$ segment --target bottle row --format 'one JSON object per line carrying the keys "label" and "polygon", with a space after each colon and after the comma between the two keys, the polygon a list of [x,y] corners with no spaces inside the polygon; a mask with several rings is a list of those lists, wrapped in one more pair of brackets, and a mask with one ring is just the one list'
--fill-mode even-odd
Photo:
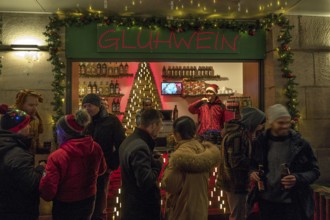
{"label": "bottle row", "polygon": [[92,62],[80,62],[79,67],[79,75],[82,77],[86,77],[101,76],[105,77],[106,76],[113,76],[121,74],[127,74],[128,72],[129,66],[126,62],[125,66],[123,63],[114,62],[116,63],[109,62],[105,62],[101,64],[99,61],[98,63]]}
{"label": "bottle row", "polygon": [[164,65],[162,71],[162,76],[165,77],[188,77],[192,78],[211,77],[219,77],[220,79],[220,76],[215,76],[213,67],[211,66],[198,66],[200,67],[192,66],[170,66],[166,68]]}
{"label": "bottle row", "polygon": [[[119,98],[115,98],[112,100],[111,107],[111,111],[114,113],[119,113],[120,111],[120,105],[121,103]],[[106,102],[108,102],[107,100]]]}
{"label": "bottle row", "polygon": [[93,93],[106,96],[109,95],[120,95],[120,89],[118,81],[116,79],[115,84],[112,79],[109,84],[109,82],[105,82],[105,83],[102,81],[98,82],[94,81],[94,83],[91,81],[88,82],[88,85],[85,80],[83,83],[79,83],[79,92],[78,90],[79,96],[83,96],[87,94]]}

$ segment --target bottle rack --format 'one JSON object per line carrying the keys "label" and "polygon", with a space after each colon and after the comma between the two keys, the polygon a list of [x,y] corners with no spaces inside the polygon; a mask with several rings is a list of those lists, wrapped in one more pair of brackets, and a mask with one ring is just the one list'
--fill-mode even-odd
{"label": "bottle rack", "polygon": [[128,77],[132,77],[135,75],[132,73],[122,73],[124,74],[110,75],[105,75],[107,76],[101,75],[81,75],[80,78],[121,78]]}
{"label": "bottle rack", "polygon": [[[197,94],[193,95],[182,95],[182,97],[203,97],[206,95],[204,94]],[[230,97],[234,95],[234,93],[230,93],[232,94],[217,94],[217,96],[226,97]]]}
{"label": "bottle rack", "polygon": [[200,67],[194,66],[170,66],[166,68],[164,65],[162,69],[162,74],[163,78],[182,78],[186,77],[193,78],[201,78],[205,77],[220,78],[220,76],[215,76],[214,70],[212,66],[198,66]]}
{"label": "bottle rack", "polygon": [[123,76],[127,76],[134,75],[128,73],[129,66],[126,62],[126,64],[115,62],[116,63],[110,62],[80,62],[78,72],[79,70],[79,76],[82,77],[102,77]]}

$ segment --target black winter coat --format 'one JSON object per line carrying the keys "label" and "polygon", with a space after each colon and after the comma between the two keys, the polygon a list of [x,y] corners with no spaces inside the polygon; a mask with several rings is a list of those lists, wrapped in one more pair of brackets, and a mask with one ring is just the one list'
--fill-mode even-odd
{"label": "black winter coat", "polygon": [[160,220],[160,191],[156,182],[161,170],[162,164],[157,160],[153,158],[152,154],[155,143],[151,137],[146,131],[136,128],[131,136],[125,139],[120,148],[119,152],[122,183],[122,220]]}
{"label": "black winter coat", "polygon": [[34,169],[34,159],[32,154],[28,152],[31,142],[22,136],[8,131],[0,130],[0,206],[0,220],[15,219],[25,219],[23,220],[37,219],[39,214],[39,191],[38,193],[39,183],[43,172],[43,168]]}
{"label": "black winter coat", "polygon": [[[302,139],[301,135],[293,130],[290,131],[291,145],[291,155],[288,164],[291,174],[295,176],[297,181],[295,186],[290,190],[290,195],[294,205],[295,203],[300,211],[304,211],[305,217],[309,219],[311,218],[314,212],[314,207],[313,192],[310,186],[313,182],[317,180],[320,175],[320,171],[317,162],[317,160],[309,143],[303,139]],[[264,166],[265,176],[269,172],[268,167],[268,162],[267,157],[269,148],[268,145],[270,130],[267,130],[259,136],[253,145],[253,151],[252,155],[251,166],[252,170],[258,170],[258,165],[261,164]],[[257,198],[257,195],[249,195],[249,198]],[[252,190],[251,192],[257,193],[257,190]]]}
{"label": "black winter coat", "polygon": [[121,144],[125,138],[125,130],[122,125],[118,118],[114,114],[109,114],[103,106],[102,106],[99,113],[92,118],[92,123],[89,124],[85,132],[86,135],[91,135],[94,141],[98,143],[102,148],[107,165],[108,169],[115,170],[119,167],[119,160],[118,151]]}

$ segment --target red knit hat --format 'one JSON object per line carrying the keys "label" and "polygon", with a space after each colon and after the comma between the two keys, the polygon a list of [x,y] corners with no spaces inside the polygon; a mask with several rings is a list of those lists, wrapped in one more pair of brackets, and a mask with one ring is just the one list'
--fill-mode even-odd
{"label": "red knit hat", "polygon": [[84,110],[79,110],[75,115],[73,114],[66,115],[60,118],[58,122],[57,121],[57,126],[61,127],[64,132],[68,134],[79,134],[83,132],[90,120],[90,117],[88,113]]}
{"label": "red knit hat", "polygon": [[1,128],[5,130],[8,130],[12,132],[16,133],[28,125],[30,121],[30,116],[26,113],[23,111],[16,109],[9,109],[7,105],[1,105],[0,109],[0,113],[4,115],[2,116],[1,121]]}
{"label": "red knit hat", "polygon": [[211,91],[215,93],[216,95],[218,92],[219,87],[215,84],[211,84],[207,86],[209,87],[206,88],[206,91]]}

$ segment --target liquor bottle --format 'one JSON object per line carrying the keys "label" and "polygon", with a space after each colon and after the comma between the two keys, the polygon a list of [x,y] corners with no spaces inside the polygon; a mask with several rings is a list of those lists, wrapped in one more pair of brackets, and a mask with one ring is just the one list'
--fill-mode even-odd
{"label": "liquor bottle", "polygon": [[110,64],[108,68],[108,76],[114,75],[113,74],[114,72],[113,67],[111,61]]}
{"label": "liquor bottle", "polygon": [[97,63],[96,68],[96,75],[99,76],[101,75],[102,67],[101,63]]}
{"label": "liquor bottle", "polygon": [[129,66],[127,62],[126,63],[124,67],[124,73],[127,74],[128,72]]}
{"label": "liquor bottle", "polygon": [[114,71],[114,75],[118,75],[119,71],[119,68],[117,62],[115,64]]}
{"label": "liquor bottle", "polygon": [[117,80],[116,80],[114,92],[115,94],[119,94],[119,84]]}
{"label": "liquor bottle", "polygon": [[[288,167],[288,164],[287,163],[283,163],[282,165],[281,163],[281,179],[285,177],[286,176],[290,175],[291,173]],[[281,183],[281,190],[285,190],[284,184],[283,186]]]}
{"label": "liquor bottle", "polygon": [[90,80],[87,87],[87,94],[91,94],[92,92],[93,85],[92,84]]}
{"label": "liquor bottle", "polygon": [[104,87],[104,95],[109,95],[110,93],[109,82],[107,81]]}
{"label": "liquor bottle", "polygon": [[119,74],[123,74],[124,72],[124,65],[121,63],[120,62],[119,69]]}
{"label": "liquor bottle", "polygon": [[116,112],[120,112],[120,100],[118,97],[116,104]]}
{"label": "liquor bottle", "polygon": [[178,117],[178,112],[177,105],[175,105],[173,112],[173,121],[175,121]]}
{"label": "liquor bottle", "polygon": [[84,81],[81,88],[81,95],[80,93],[81,96],[85,96],[87,91],[87,89],[86,82]]}
{"label": "liquor bottle", "polygon": [[109,87],[110,89],[109,90],[111,95],[115,93],[115,86],[112,80],[111,81]]}
{"label": "liquor bottle", "polygon": [[116,112],[116,103],[114,98],[112,101],[112,112]]}
{"label": "liquor bottle", "polygon": [[92,76],[96,76],[97,74],[97,69],[95,64],[93,63],[91,63],[91,74]]}
{"label": "liquor bottle", "polygon": [[162,71],[162,75],[163,77],[167,75],[166,67],[164,66],[163,65]]}
{"label": "liquor bottle", "polygon": [[91,64],[90,64],[86,62],[86,75],[88,76],[92,75],[92,73]]}
{"label": "liquor bottle", "polygon": [[104,95],[104,91],[103,82],[101,81],[98,87],[98,94],[103,95]]}
{"label": "liquor bottle", "polygon": [[82,62],[80,62],[79,68],[79,72],[80,76],[84,76],[86,73],[86,67],[84,63]]}
{"label": "liquor bottle", "polygon": [[167,75],[170,77],[172,77],[173,73],[172,71],[172,67],[170,67],[172,66],[168,67],[167,73],[168,71]]}
{"label": "liquor bottle", "polygon": [[264,172],[263,165],[259,165],[258,174],[258,175],[260,179],[257,184],[259,192],[260,191],[265,191],[265,176]]}
{"label": "liquor bottle", "polygon": [[98,88],[95,80],[94,83],[92,87],[92,93],[93,93],[97,94],[98,92]]}
{"label": "liquor bottle", "polygon": [[107,64],[105,63],[103,63],[101,67],[101,74],[102,76],[106,76],[107,74]]}
{"label": "liquor bottle", "polygon": [[214,69],[212,65],[210,68],[210,76],[214,76],[215,74],[214,73]]}

